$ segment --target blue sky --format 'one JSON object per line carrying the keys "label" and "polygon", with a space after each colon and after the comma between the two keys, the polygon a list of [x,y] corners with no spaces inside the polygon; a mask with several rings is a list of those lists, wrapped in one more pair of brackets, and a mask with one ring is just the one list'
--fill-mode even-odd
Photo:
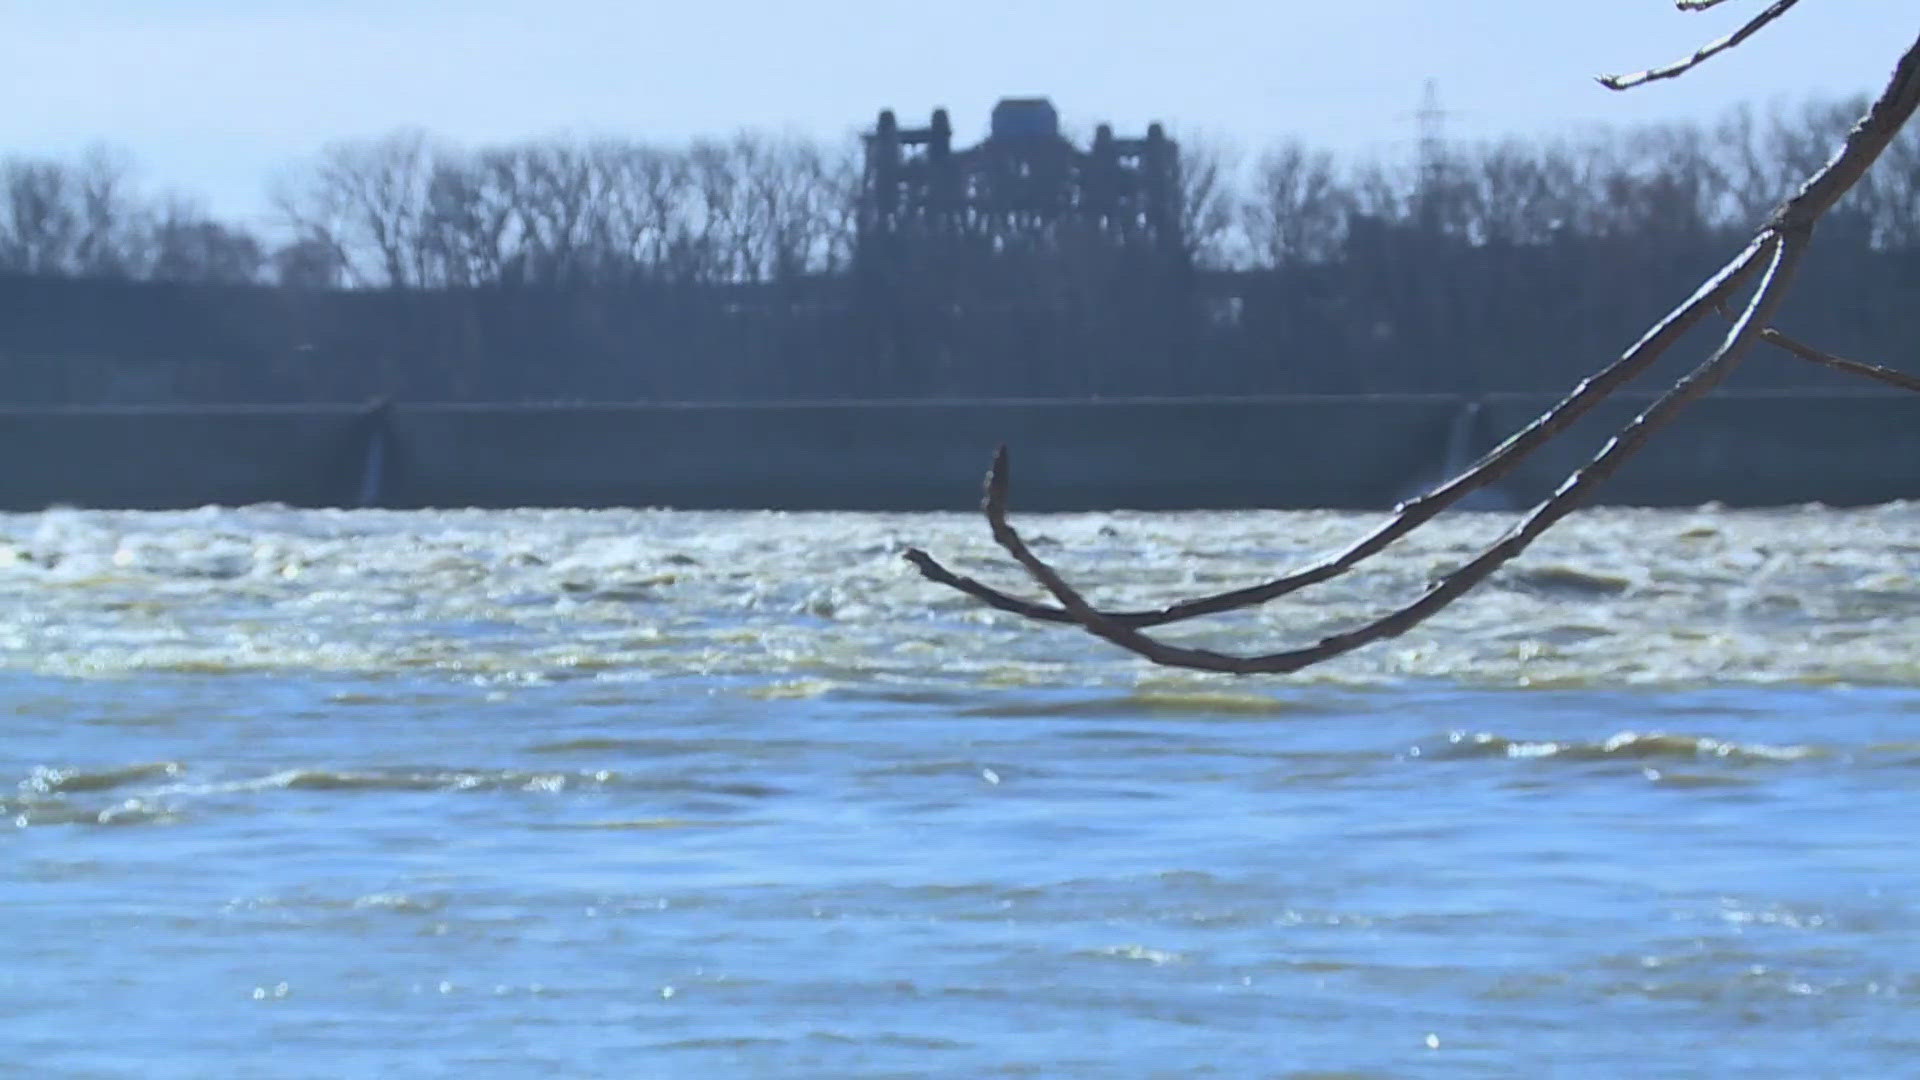
{"label": "blue sky", "polygon": [[810,3],[720,2],[661,4],[640,0],[469,0],[460,4],[393,0],[0,0],[0,154],[69,155],[100,141],[131,151],[146,187],[196,193],[220,214],[258,220],[268,177],[331,140],[418,126],[468,146],[545,134],[612,135],[668,140],[754,128],[834,138],[854,132],[889,104],[910,121],[944,103],[964,138],[980,133],[993,100],[1006,95],[1048,94],[1077,129],[1108,119],[1125,134],[1152,120],[1251,150],[1289,136],[1352,155],[1408,153],[1424,81],[1435,78],[1452,136],[1551,135],[1592,125],[1709,117],[1738,102],[1783,103],[1876,90],[1920,25],[1913,0],[1807,0],[1766,33],[1686,78],[1618,95],[1599,88],[1589,76],[1673,60],[1758,11],[1762,0],[1736,0],[1704,14],[1677,14],[1670,0],[1189,0],[1184,3],[1076,0],[942,4],[856,0]]}

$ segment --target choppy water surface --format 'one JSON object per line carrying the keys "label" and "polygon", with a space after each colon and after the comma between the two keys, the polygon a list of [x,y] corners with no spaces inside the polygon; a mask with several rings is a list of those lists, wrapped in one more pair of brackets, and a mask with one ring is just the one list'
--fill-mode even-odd
{"label": "choppy water surface", "polygon": [[[1920,1048],[1920,861],[1912,837],[1920,770],[1920,506],[1859,510],[1588,512],[1563,525],[1487,588],[1409,635],[1291,678],[1244,680],[1157,671],[1074,632],[985,611],[916,577],[898,552],[919,543],[988,579],[1015,585],[971,516],[525,512],[69,511],[0,519],[0,1076],[341,1076],[1889,1076],[1910,1074]],[[1106,601],[1133,606],[1248,582],[1338,546],[1369,519],[1328,513],[1035,516],[1029,533]],[[1465,514],[1302,598],[1173,633],[1218,647],[1297,645],[1416,592],[1511,520]]]}

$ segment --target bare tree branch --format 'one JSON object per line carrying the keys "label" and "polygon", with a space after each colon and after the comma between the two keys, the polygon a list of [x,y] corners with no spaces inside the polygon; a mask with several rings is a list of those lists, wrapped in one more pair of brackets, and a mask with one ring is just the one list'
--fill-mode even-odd
{"label": "bare tree branch", "polygon": [[1513,529],[1471,561],[1441,579],[1417,600],[1354,630],[1330,636],[1311,646],[1253,656],[1241,656],[1169,644],[1104,618],[1049,565],[1035,555],[1006,520],[1007,456],[1004,447],[996,456],[983,506],[994,537],[1087,631],[1161,665],[1240,674],[1293,672],[1411,629],[1452,602],[1524,550],[1531,542],[1580,504],[1589,490],[1605,479],[1688,404],[1707,393],[1731,371],[1758,336],[1761,325],[1776,310],[1806,244],[1802,233],[1774,235],[1761,246],[1771,259],[1761,285],[1732,331],[1711,357],[1632,422]]}
{"label": "bare tree branch", "polygon": [[[1654,81],[1678,77],[1717,54],[1734,48],[1795,6],[1800,0],[1777,0],[1739,29],[1702,47],[1688,58],[1661,67],[1653,68],[1627,75],[1605,75],[1596,77],[1602,86],[1615,90],[1623,90]],[[1702,10],[1716,5],[1722,0],[1682,0],[1678,5],[1683,10]]]}
{"label": "bare tree branch", "polygon": [[[1061,605],[1056,609],[1021,600],[951,572],[917,548],[905,554],[924,575],[997,607],[1038,619],[1075,622],[1091,633],[1160,664],[1233,673],[1281,673],[1294,671],[1410,629],[1474,587],[1571,511],[1657,431],[1725,378],[1758,340],[1790,341],[1767,327],[1779,305],[1819,218],[1862,177],[1920,105],[1920,40],[1900,60],[1887,87],[1848,134],[1841,148],[1773,215],[1752,243],[1618,360],[1578,386],[1566,398],[1454,480],[1401,507],[1387,523],[1334,558],[1269,583],[1144,612],[1106,614],[1095,609],[1047,563],[1034,554],[1007,520],[1008,456],[1003,445],[987,478],[983,510],[995,540]],[[1507,534],[1410,603],[1371,622],[1305,647],[1251,657],[1171,645],[1141,633],[1139,628],[1254,604],[1344,572],[1474,489],[1493,480],[1662,354],[1680,335],[1752,277],[1764,258],[1767,265],[1758,287],[1714,353],[1630,423]],[[1905,375],[1839,360],[1840,368],[1904,385]],[[1748,27],[1747,35],[1793,4],[1785,0]]]}
{"label": "bare tree branch", "polygon": [[[1336,556],[1268,582],[1183,601],[1148,610],[1101,612],[1102,617],[1119,625],[1139,629],[1255,606],[1340,575],[1394,542],[1466,494],[1498,477],[1482,473],[1499,462],[1523,457],[1532,446],[1513,438],[1446,486],[1403,505],[1394,518]],[[922,549],[911,548],[902,554],[926,579],[951,587],[994,608],[1040,621],[1072,623],[1079,621],[1067,610],[1017,597],[952,571]],[[1834,356],[1772,328],[1761,330],[1759,338],[1806,360],[1903,389],[1920,392],[1920,378],[1896,370]],[[1544,420],[1574,405],[1572,395],[1540,418]],[[1469,487],[1461,483],[1478,474],[1483,482]],[[1602,374],[1610,373],[1626,362],[1625,358]],[[1454,496],[1443,501],[1438,497],[1450,490]],[[1538,421],[1520,434],[1535,431]]]}
{"label": "bare tree branch", "polygon": [[[1330,558],[1262,584],[1185,601],[1148,611],[1114,613],[1102,616],[1127,627],[1149,627],[1260,604],[1340,575],[1414,530],[1472,492],[1498,480],[1531,451],[1550,440],[1653,363],[1670,346],[1752,277],[1761,267],[1763,243],[1757,241],[1662,321],[1620,358],[1580,384],[1565,398],[1457,477],[1396,508],[1394,516],[1366,536]],[[1066,610],[1033,604],[954,574],[920,549],[911,549],[903,555],[931,580],[954,587],[1003,610],[1046,621],[1080,622]]]}

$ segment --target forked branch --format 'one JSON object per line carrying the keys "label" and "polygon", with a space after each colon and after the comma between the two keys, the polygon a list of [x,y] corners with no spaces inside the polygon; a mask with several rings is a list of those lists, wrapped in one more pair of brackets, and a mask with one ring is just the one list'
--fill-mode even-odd
{"label": "forked branch", "polygon": [[[1069,622],[1159,664],[1234,673],[1280,673],[1294,671],[1405,631],[1439,611],[1489,576],[1577,506],[1658,430],[1726,377],[1758,340],[1767,340],[1807,359],[1910,389],[1920,389],[1920,379],[1824,354],[1768,328],[1819,218],[1858,181],[1920,105],[1920,40],[1902,56],[1887,87],[1849,134],[1839,151],[1780,208],[1747,247],[1616,361],[1581,383],[1569,395],[1453,480],[1399,507],[1387,522],[1337,555],[1272,581],[1147,611],[1107,613],[1097,610],[1050,565],[1036,556],[1007,520],[1008,455],[1002,446],[988,475],[983,506],[993,537],[1060,605],[1056,608],[1011,596],[951,571],[917,548],[905,554],[924,575],[999,608],[1044,621]],[[1467,494],[1492,482],[1651,364],[1704,316],[1724,304],[1758,273],[1760,282],[1714,353],[1630,423],[1507,534],[1412,602],[1366,624],[1305,647],[1249,657],[1168,644],[1141,632],[1143,628],[1258,604],[1345,572],[1435,516]],[[1735,46],[1798,1],[1780,0],[1737,33],[1704,49],[1688,63],[1622,80],[1622,86],[1677,75],[1714,53]],[[1711,7],[1719,0],[1700,0],[1693,8]]]}
{"label": "forked branch", "polygon": [[[1536,445],[1547,440],[1611,392],[1601,385],[1618,385],[1607,378],[1619,372],[1641,349],[1637,347],[1602,371],[1465,471],[1437,488],[1399,505],[1387,522],[1333,556],[1270,581],[1143,610],[1099,612],[1103,618],[1122,626],[1142,629],[1259,605],[1343,574],[1474,491],[1496,481]],[[994,608],[1040,621],[1075,624],[1078,620],[1066,609],[1015,596],[952,570],[920,548],[910,548],[902,554],[927,579],[960,591]],[[1882,366],[1841,358],[1806,344],[1772,327],[1760,331],[1760,339],[1804,360],[1901,389],[1920,393],[1920,377]],[[1645,366],[1637,363],[1620,381],[1629,379]]]}
{"label": "forked branch", "polygon": [[[1659,323],[1621,357],[1575,387],[1572,392],[1458,476],[1397,507],[1394,515],[1371,533],[1323,561],[1262,584],[1185,601],[1154,610],[1105,614],[1105,618],[1124,626],[1144,628],[1260,604],[1340,575],[1397,541],[1473,492],[1499,480],[1530,452],[1559,434],[1622,386],[1634,379],[1687,331],[1720,306],[1760,269],[1761,245],[1758,241]],[[927,578],[965,592],[999,609],[1046,621],[1080,622],[1064,609],[1025,601],[956,574],[918,548],[904,554]]]}
{"label": "forked branch", "polygon": [[1546,529],[1577,507],[1591,487],[1608,477],[1658,429],[1719,382],[1758,336],[1760,324],[1777,306],[1805,245],[1803,233],[1778,234],[1760,247],[1771,259],[1761,286],[1719,350],[1633,422],[1520,523],[1474,559],[1440,580],[1417,600],[1370,623],[1305,647],[1252,656],[1240,656],[1169,644],[1104,618],[1051,567],[1033,553],[1006,520],[1007,456],[1003,447],[989,475],[984,509],[995,539],[1089,632],[1155,662],[1170,666],[1241,674],[1293,672],[1382,639],[1400,635],[1452,602],[1522,551]]}

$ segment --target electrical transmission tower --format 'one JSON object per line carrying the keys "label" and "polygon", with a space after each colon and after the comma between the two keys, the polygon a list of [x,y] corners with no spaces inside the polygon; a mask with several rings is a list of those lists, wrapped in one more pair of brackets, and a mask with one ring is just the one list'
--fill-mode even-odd
{"label": "electrical transmission tower", "polygon": [[1453,181],[1453,162],[1446,131],[1447,120],[1455,115],[1441,105],[1437,80],[1429,77],[1424,84],[1420,107],[1413,115],[1418,131],[1417,145],[1419,182],[1416,194],[1416,216],[1421,225],[1429,228],[1438,226],[1441,211]]}

